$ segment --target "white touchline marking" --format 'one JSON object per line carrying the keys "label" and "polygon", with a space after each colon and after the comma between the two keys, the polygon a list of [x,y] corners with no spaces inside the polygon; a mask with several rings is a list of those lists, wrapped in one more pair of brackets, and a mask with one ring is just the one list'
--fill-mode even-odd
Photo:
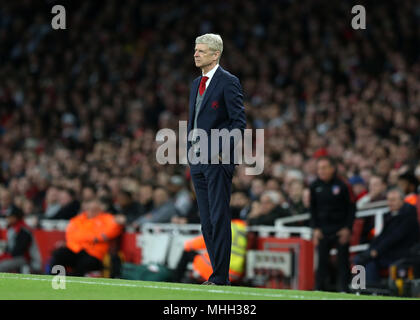
{"label": "white touchline marking", "polygon": [[[204,292],[216,293],[227,294],[237,294],[247,296],[256,296],[269,297],[303,299],[305,300],[309,298],[302,295],[296,295],[274,294],[269,294],[253,292],[233,291],[229,291],[218,289],[214,289],[206,290],[198,288],[189,288],[166,286],[147,285],[139,284],[117,283],[112,283],[97,281],[89,281],[72,279],[66,278],[66,283],[92,284],[96,285],[96,284],[108,286],[132,287],[145,288],[181,291]],[[0,278],[9,279],[25,280],[40,281],[46,281],[50,282],[52,280],[47,278],[28,277],[22,276],[23,277],[0,274]],[[313,299],[322,300],[331,300],[326,298],[319,298],[313,297]],[[348,300],[350,299],[338,298],[334,298],[334,300]]]}

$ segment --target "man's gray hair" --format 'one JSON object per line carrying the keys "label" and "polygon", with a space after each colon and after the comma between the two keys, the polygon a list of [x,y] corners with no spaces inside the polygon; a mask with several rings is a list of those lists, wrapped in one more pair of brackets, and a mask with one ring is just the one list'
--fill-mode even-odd
{"label": "man's gray hair", "polygon": [[[210,50],[215,51],[220,51],[220,55],[221,57],[221,55],[223,51],[223,41],[220,35],[218,34],[207,33],[207,34],[202,35],[197,37],[195,41],[196,44],[207,44]],[[220,61],[220,57],[219,58]]]}
{"label": "man's gray hair", "polygon": [[281,201],[281,197],[279,193],[279,192],[273,190],[269,190],[262,193],[261,197],[263,196],[267,196],[273,204],[278,205],[279,205]]}
{"label": "man's gray hair", "polygon": [[401,188],[397,187],[392,187],[387,190],[387,194],[392,193],[398,193],[401,199],[404,200],[404,199],[406,195]]}

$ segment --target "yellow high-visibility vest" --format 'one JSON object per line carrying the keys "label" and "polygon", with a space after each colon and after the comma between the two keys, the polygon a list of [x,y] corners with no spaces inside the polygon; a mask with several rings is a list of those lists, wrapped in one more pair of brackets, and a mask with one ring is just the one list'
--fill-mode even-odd
{"label": "yellow high-visibility vest", "polygon": [[246,226],[244,222],[236,220],[233,220],[231,224],[232,236],[231,256],[230,263],[230,271],[239,274],[243,273],[245,267],[245,263],[247,244],[247,239]]}

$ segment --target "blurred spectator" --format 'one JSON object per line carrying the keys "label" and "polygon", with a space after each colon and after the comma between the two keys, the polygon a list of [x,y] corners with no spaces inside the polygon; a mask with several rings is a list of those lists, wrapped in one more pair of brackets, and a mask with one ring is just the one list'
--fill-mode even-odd
{"label": "blurred spectator", "polygon": [[32,216],[36,213],[35,211],[35,207],[33,201],[24,197],[22,199],[21,207],[25,218],[26,217]]}
{"label": "blurred spectator", "polygon": [[163,223],[170,222],[173,216],[177,215],[177,211],[172,200],[170,198],[167,190],[161,187],[157,187],[153,193],[153,202],[154,208],[151,212],[147,213],[139,218],[133,222],[133,226],[137,227],[141,227],[145,223],[155,222],[156,223]]}
{"label": "blurred spectator", "polygon": [[[377,175],[372,175],[369,181],[368,193],[362,197],[357,201],[357,208],[360,209],[369,204],[374,203],[378,201],[386,200],[386,192],[387,186],[385,182],[381,176]],[[360,237],[360,243],[369,243],[374,236],[374,232],[375,216],[369,216],[364,218],[363,219],[363,226],[362,231]]]}
{"label": "blurred spectator", "polygon": [[371,203],[384,200],[386,199],[386,190],[387,186],[386,183],[382,177],[378,175],[374,175],[369,179],[368,193],[364,195],[364,196],[357,200],[357,208],[359,209],[368,204]]}
{"label": "blurred spectator", "polygon": [[280,191],[281,188],[280,185],[279,181],[276,179],[270,179],[266,182],[264,190],[266,191],[270,190],[275,191]]}
{"label": "blurred spectator", "polygon": [[144,214],[143,209],[139,202],[133,199],[132,192],[125,190],[120,190],[117,197],[117,210],[121,215],[125,217],[125,223],[130,224],[135,221]]}
{"label": "blurred spectator", "polygon": [[337,249],[337,278],[336,287],[338,292],[347,292],[350,277],[349,262],[349,245],[355,214],[355,207],[354,198],[351,190],[347,184],[337,176],[335,164],[331,158],[325,157],[320,157],[317,162],[317,169],[318,179],[311,184],[310,204],[311,224],[313,230],[313,238],[318,254],[318,264],[316,272],[316,283],[315,285],[317,290],[327,290],[328,269],[330,257],[330,250],[335,246]]}
{"label": "blurred spectator", "polygon": [[289,188],[288,197],[289,211],[291,215],[296,215],[300,214],[307,213],[309,209],[309,207],[305,206],[304,201],[304,183],[300,180],[294,180],[290,183]]}
{"label": "blurred spectator", "polygon": [[419,242],[420,233],[417,218],[416,208],[408,203],[404,202],[404,194],[398,189],[392,189],[387,192],[387,200],[390,212],[384,218],[384,225],[382,230],[378,236],[374,238],[370,245],[368,250],[356,256],[354,262],[365,266],[366,270],[366,283],[370,286],[377,286],[380,282],[380,270],[387,268],[396,261],[407,256],[411,248]]}
{"label": "blurred spectator", "polygon": [[74,190],[67,188],[61,188],[59,192],[58,200],[60,205],[60,210],[54,215],[46,218],[56,220],[60,219],[64,220],[68,220],[75,216],[79,212],[80,208],[80,202],[76,198],[76,193]]}
{"label": "blurred spectator", "polygon": [[185,185],[185,181],[180,175],[175,175],[170,178],[170,182],[168,188],[169,191],[172,196],[173,202],[179,216],[183,216],[185,217],[188,213],[192,206],[192,200],[189,192]]}
{"label": "blurred spectator", "polygon": [[138,197],[140,205],[142,206],[142,213],[146,213],[150,212],[153,208],[153,194],[154,188],[152,184],[150,183],[145,183],[141,185],[140,184],[139,191],[139,197]]}
{"label": "blurred spectator", "polygon": [[49,218],[55,216],[61,208],[61,205],[59,201],[59,190],[58,188],[54,186],[50,186],[47,191],[45,201],[45,212],[43,216],[46,218]]}
{"label": "blurred spectator", "polygon": [[7,226],[6,249],[4,253],[0,255],[0,272],[20,272],[22,267],[28,265],[32,267],[32,271],[35,272],[40,271],[41,267],[41,261],[39,252],[33,240],[32,232],[23,220],[23,211],[13,210],[8,211],[6,216],[7,222]]}
{"label": "blurred spectator", "polygon": [[[110,188],[106,185],[101,185],[98,189],[96,195],[97,193],[97,197],[101,200],[101,202],[105,204],[106,208],[105,212],[108,212],[112,214],[117,214],[118,211],[116,207],[112,198],[112,196]],[[125,222],[125,217],[124,220]]]}
{"label": "blurred spectator", "polygon": [[260,201],[255,201],[252,203],[251,210],[247,217],[248,225],[274,225],[276,219],[288,216],[289,214],[288,210],[284,209],[282,206],[285,202],[284,198],[279,192],[275,191],[266,191],[261,194]]}
{"label": "blurred spectator", "polygon": [[263,192],[264,192],[265,188],[265,183],[263,179],[258,177],[254,179],[253,179],[251,183],[250,194],[250,198],[252,201],[257,200],[259,200],[260,197]]}
{"label": "blurred spectator", "polygon": [[96,197],[96,188],[92,185],[85,185],[82,189],[82,198],[81,196],[82,204],[82,210],[85,211],[84,207],[83,209],[83,204],[88,203],[93,199]]}
{"label": "blurred spectator", "polygon": [[192,183],[192,180],[190,180],[190,187],[193,191],[190,192],[190,193],[192,204],[186,216],[182,216],[177,213],[171,218],[171,223],[180,224],[185,224],[189,223],[194,224],[198,224],[200,223],[200,219],[198,209],[198,204],[195,197],[196,197]]}
{"label": "blurred spectator", "polygon": [[5,217],[11,215],[9,214],[18,215],[23,215],[21,208],[20,208],[13,202],[13,198],[11,194],[7,189],[3,189],[0,193],[0,216]]}
{"label": "blurred spectator", "polygon": [[230,206],[232,217],[238,217],[239,219],[246,220],[251,208],[251,203],[245,191],[239,191],[232,192]]}
{"label": "blurred spectator", "polygon": [[356,200],[357,201],[368,193],[368,191],[366,187],[365,182],[361,176],[356,175],[352,177],[351,177],[348,182],[349,182],[352,188],[352,190]]}
{"label": "blurred spectator", "polygon": [[178,224],[198,224],[200,223],[200,219],[198,211],[198,205],[195,198],[195,193],[191,193],[191,198],[193,202],[191,207],[186,216],[181,216],[176,213],[171,219],[171,223]]}
{"label": "blurred spectator", "polygon": [[66,241],[65,246],[57,249],[53,252],[50,264],[50,271],[56,265],[60,265],[72,268],[69,275],[76,276],[84,276],[87,272],[102,270],[103,266],[102,262],[109,249],[109,244],[110,240],[118,236],[122,230],[122,226],[116,222],[114,216],[108,213],[104,212],[105,205],[98,198],[94,197],[89,200],[86,204],[86,210],[70,220],[66,230]]}
{"label": "blurred spectator", "polygon": [[414,206],[416,206],[418,197],[417,192],[418,182],[414,174],[410,172],[405,172],[398,177],[398,181],[397,183],[398,187],[402,190],[405,195],[404,201]]}

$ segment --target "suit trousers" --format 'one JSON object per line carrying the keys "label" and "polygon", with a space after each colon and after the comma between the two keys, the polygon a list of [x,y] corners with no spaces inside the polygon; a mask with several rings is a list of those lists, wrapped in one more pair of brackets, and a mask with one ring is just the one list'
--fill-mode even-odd
{"label": "suit trousers", "polygon": [[231,221],[230,204],[232,181],[235,168],[235,164],[198,164],[196,165],[190,165],[191,171],[191,175],[197,199],[200,216],[201,228],[212,266],[213,272],[208,280],[214,283],[222,285],[229,285],[229,271],[232,239],[231,230]]}

